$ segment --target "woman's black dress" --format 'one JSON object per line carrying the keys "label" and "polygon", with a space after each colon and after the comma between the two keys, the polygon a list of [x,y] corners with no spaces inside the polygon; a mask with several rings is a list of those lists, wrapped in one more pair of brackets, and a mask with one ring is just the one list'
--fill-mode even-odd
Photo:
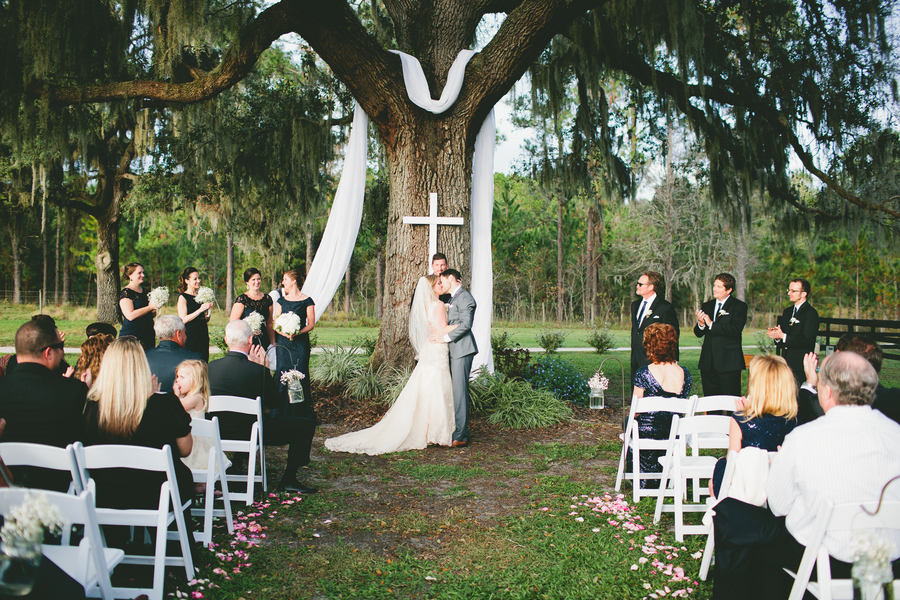
{"label": "woman's black dress", "polygon": [[[204,314],[201,314],[185,324],[186,342],[183,348],[199,353],[204,361],[208,363],[209,357],[209,339],[208,324]],[[200,309],[201,305],[196,301],[196,297],[186,292],[183,292],[179,295],[185,299],[187,307],[187,314],[190,314]]]}
{"label": "woman's black dress", "polygon": [[[149,312],[132,321],[128,319],[123,315],[123,322],[122,327],[119,333],[119,337],[132,336],[136,338],[141,344],[144,349],[147,350],[155,346],[154,318],[152,312]],[[135,310],[149,306],[149,300],[148,293],[144,291],[136,292],[130,288],[126,287],[120,293],[119,300],[127,298],[132,301]]]}
{"label": "woman's black dress", "polygon": [[[259,313],[262,317],[268,321],[273,302],[272,298],[266,294],[259,300],[253,300],[246,293],[239,296],[235,299],[235,303],[239,303],[244,307],[241,319],[247,318],[253,311]],[[260,346],[266,350],[271,343],[264,323],[259,335],[254,334],[254,344]]]}
{"label": "woman's black dress", "polygon": [[[276,335],[276,377],[283,400],[285,409],[287,415],[316,419],[310,390],[309,377],[309,364],[311,348],[309,333],[303,333],[292,340],[280,335]],[[295,368],[306,376],[302,381],[304,401],[296,404],[290,404],[288,394],[288,388],[279,381],[282,373]],[[282,309],[281,314],[292,312],[300,318],[302,329],[307,323],[307,308],[315,305],[311,297],[294,302],[282,297],[277,300]]]}
{"label": "woman's black dress", "polygon": [[[673,413],[664,411],[654,411],[636,415],[636,425],[639,429],[640,437],[646,439],[664,440],[669,438]],[[677,394],[665,391],[645,366],[639,369],[635,374],[633,385],[644,390],[644,397],[689,398],[692,385],[691,376],[687,369],[683,367],[684,375],[684,381],[681,392]],[[665,450],[642,450],[640,457],[640,473],[661,473],[663,468],[658,459],[665,454]],[[659,485],[659,479],[641,479],[641,489],[657,489]],[[631,472],[632,453],[630,447],[626,459],[626,471]]]}

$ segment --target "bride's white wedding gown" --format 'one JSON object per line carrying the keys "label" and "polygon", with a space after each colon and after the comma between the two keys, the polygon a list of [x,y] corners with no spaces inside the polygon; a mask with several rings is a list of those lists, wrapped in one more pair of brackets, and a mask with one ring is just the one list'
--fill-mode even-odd
{"label": "bride's white wedding gown", "polygon": [[[429,343],[422,346],[418,362],[406,385],[392,406],[379,423],[369,428],[326,440],[324,445],[331,451],[375,455],[414,449],[424,449],[430,444],[449,446],[455,429],[453,397],[449,366],[448,345]],[[428,307],[429,323],[438,329],[447,323],[443,304],[436,300]]]}

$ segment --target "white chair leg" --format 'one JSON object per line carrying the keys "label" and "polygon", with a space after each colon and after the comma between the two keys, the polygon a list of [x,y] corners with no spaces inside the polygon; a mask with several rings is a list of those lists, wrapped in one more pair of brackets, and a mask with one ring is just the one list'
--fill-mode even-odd
{"label": "white chair leg", "polygon": [[711,566],[715,543],[714,540],[714,528],[711,527],[707,538],[707,542],[705,547],[700,569],[699,576],[702,581],[706,581],[709,570]]}

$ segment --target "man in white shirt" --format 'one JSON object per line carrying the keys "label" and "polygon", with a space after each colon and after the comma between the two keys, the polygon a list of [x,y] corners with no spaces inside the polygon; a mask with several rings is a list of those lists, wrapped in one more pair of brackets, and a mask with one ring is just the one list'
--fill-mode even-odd
{"label": "man in white shirt", "polygon": [[[796,429],[787,436],[779,452],[773,457],[766,486],[771,515],[769,521],[759,517],[758,528],[768,530],[764,540],[750,549],[751,566],[736,579],[728,575],[716,580],[714,598],[721,597],[787,598],[794,580],[784,573],[783,567],[796,571],[806,545],[812,538],[820,507],[825,500],[838,504],[877,501],[885,484],[900,472],[900,425],[871,408],[878,382],[876,371],[864,358],[852,352],[841,352],[825,359],[819,372],[818,397],[825,415]],[[831,567],[834,578],[849,578],[852,558],[850,532],[827,534],[823,543],[832,558]],[[900,549],[900,531],[883,531],[881,535]],[[900,501],[900,486],[889,486],[886,491],[885,500]]]}

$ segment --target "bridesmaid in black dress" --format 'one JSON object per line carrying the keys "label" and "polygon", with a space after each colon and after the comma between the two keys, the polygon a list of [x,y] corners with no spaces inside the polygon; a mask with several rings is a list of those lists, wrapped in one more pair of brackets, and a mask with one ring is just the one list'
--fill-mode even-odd
{"label": "bridesmaid in black dress", "polygon": [[[313,299],[301,293],[299,284],[299,269],[293,269],[284,273],[283,280],[284,293],[274,306],[274,318],[284,313],[292,312],[301,319],[301,331],[290,337],[276,331],[279,337],[276,348],[276,377],[288,416],[296,416],[316,419],[311,395],[309,380],[309,364],[311,348],[309,333],[315,326],[315,311]],[[294,404],[289,403],[287,386],[280,383],[281,373],[295,368],[306,376],[302,381],[304,401]]]}
{"label": "bridesmaid in black dress", "polygon": [[179,285],[178,290],[180,294],[177,301],[177,310],[179,316],[185,324],[186,343],[183,348],[199,353],[206,363],[209,359],[209,343],[208,322],[210,317],[207,311],[213,306],[212,302],[200,304],[196,300],[196,296],[201,284],[199,273],[195,267],[187,267],[179,277]]}
{"label": "bridesmaid in black dress", "polygon": [[159,307],[149,302],[148,293],[144,291],[141,285],[145,277],[144,267],[137,262],[127,263],[123,269],[123,276],[128,282],[125,288],[120,292],[119,301],[119,306],[124,320],[118,337],[130,336],[137,339],[145,350],[155,347],[154,314]]}
{"label": "bridesmaid in black dress", "polygon": [[234,302],[229,321],[232,321],[245,318],[253,312],[257,312],[265,318],[264,328],[258,334],[254,334],[254,344],[266,349],[271,345],[275,345],[276,341],[273,325],[273,301],[270,296],[261,292],[261,274],[258,269],[251,267],[244,272],[244,280],[247,285],[247,292],[237,297]]}

